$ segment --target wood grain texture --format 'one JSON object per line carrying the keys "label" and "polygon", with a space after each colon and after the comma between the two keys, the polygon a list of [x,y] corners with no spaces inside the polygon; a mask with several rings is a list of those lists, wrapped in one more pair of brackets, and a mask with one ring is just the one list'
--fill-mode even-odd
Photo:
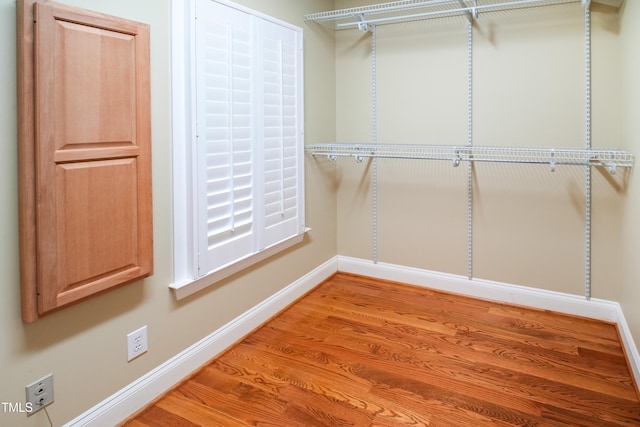
{"label": "wood grain texture", "polygon": [[151,175],[150,70],[149,25],[49,1],[37,0],[17,0],[18,60],[20,229],[21,280],[23,321],[32,322],[44,315],[117,286],[149,276],[153,271],[153,253]]}
{"label": "wood grain texture", "polygon": [[640,401],[615,324],[551,312],[495,303],[426,289],[338,273],[123,425],[133,427],[158,426],[547,426],[640,426]]}
{"label": "wood grain texture", "polygon": [[35,257],[37,242],[36,225],[35,154],[34,70],[33,51],[34,47],[33,14],[33,5],[36,0],[17,0],[16,8],[17,22],[17,66],[18,142],[18,151],[19,217],[21,296],[21,305],[23,320],[27,322],[33,322],[39,318],[37,303],[37,271]]}

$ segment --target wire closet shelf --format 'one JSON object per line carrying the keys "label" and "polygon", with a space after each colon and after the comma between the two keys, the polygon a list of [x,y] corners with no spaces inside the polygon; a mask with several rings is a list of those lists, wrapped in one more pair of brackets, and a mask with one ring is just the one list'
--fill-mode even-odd
{"label": "wire closet shelf", "polygon": [[531,164],[547,164],[553,171],[556,165],[595,166],[606,167],[610,173],[615,174],[617,167],[629,168],[634,166],[634,156],[630,153],[624,151],[612,149],[588,149],[566,148],[534,147],[482,146],[462,146],[406,144],[373,144],[325,143],[305,146],[305,150],[315,156],[327,156],[331,161],[335,161],[338,157],[350,157],[359,162],[367,158],[414,159],[451,161],[454,166],[458,166],[462,161],[475,162],[516,163]]}
{"label": "wire closet shelf", "polygon": [[501,11],[571,3],[582,3],[585,8],[589,5],[590,0],[426,0],[403,0],[372,5],[308,14],[304,16],[305,21],[316,22],[337,30],[358,28],[363,31],[369,30],[372,25],[378,25],[398,23],[435,18],[458,16],[466,16],[477,18],[479,13]]}
{"label": "wire closet shelf", "polygon": [[[487,146],[470,146],[402,144],[375,144],[332,143],[309,145],[305,150],[315,156],[326,155],[329,159],[334,160],[339,157],[352,157],[359,161],[365,158],[386,158],[440,160],[449,160],[457,167],[461,161],[536,164],[548,164],[552,170],[558,165],[595,166],[607,167],[610,173],[615,173],[617,168],[631,168],[634,164],[634,157],[631,153],[617,149],[613,149]],[[421,20],[455,16],[465,16],[471,19],[476,19],[480,13],[501,11],[573,3],[580,3],[583,8],[589,8],[592,0],[403,0],[304,15],[305,21],[319,23],[337,30],[358,28],[363,31],[372,31],[376,25],[399,23]],[[602,4],[612,2],[601,0]]]}
{"label": "wire closet shelf", "polygon": [[[372,91],[372,139],[366,143],[340,143],[334,142],[309,145],[304,149],[313,156],[325,156],[333,162],[341,157],[350,157],[361,163],[366,158],[372,158],[373,262],[378,262],[377,167],[377,158],[402,159],[417,159],[451,161],[454,168],[467,161],[467,273],[469,280],[473,279],[473,191],[474,173],[473,162],[511,163],[548,165],[552,172],[560,165],[582,166],[585,170],[585,299],[591,299],[591,181],[592,167],[606,168],[610,174],[615,174],[618,168],[624,168],[627,173],[634,165],[634,155],[624,150],[596,148],[592,147],[591,136],[591,2],[619,8],[624,0],[402,0],[385,3],[304,15],[305,21],[324,25],[336,30],[353,29],[371,33]],[[578,2],[584,10],[585,48],[585,148],[567,147],[482,146],[473,144],[473,22],[486,12],[499,12],[517,9],[537,8],[543,6],[560,5]],[[380,25],[441,18],[447,18],[459,15],[467,24],[468,112],[468,140],[466,145],[388,144],[378,144],[377,131],[376,27]]]}

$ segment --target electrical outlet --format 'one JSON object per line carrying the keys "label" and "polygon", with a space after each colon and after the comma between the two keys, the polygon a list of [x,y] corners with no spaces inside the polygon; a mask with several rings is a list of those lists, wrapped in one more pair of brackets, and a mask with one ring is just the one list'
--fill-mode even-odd
{"label": "electrical outlet", "polygon": [[25,387],[26,393],[27,413],[30,415],[54,402],[53,383],[53,375],[49,374],[43,378],[30,384]]}
{"label": "electrical outlet", "polygon": [[127,335],[127,342],[128,362],[148,351],[148,347],[147,334],[147,326],[145,325],[137,330],[132,332]]}

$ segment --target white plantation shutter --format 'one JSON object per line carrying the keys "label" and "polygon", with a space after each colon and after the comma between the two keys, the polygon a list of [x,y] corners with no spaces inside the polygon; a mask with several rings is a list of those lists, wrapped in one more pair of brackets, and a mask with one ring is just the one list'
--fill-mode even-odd
{"label": "white plantation shutter", "polygon": [[264,244],[268,246],[299,232],[300,201],[301,203],[299,175],[301,166],[298,160],[302,158],[301,127],[301,82],[300,76],[301,59],[298,33],[271,22],[262,21],[262,45],[261,66],[263,73],[263,114],[264,122],[263,133],[264,149],[263,153],[264,175],[264,215],[265,229]]}
{"label": "white plantation shutter", "polygon": [[301,32],[222,2],[210,0],[198,0],[196,4],[195,59],[195,94],[197,146],[197,209],[198,275],[202,276],[238,262],[277,243],[303,232],[302,137]]}

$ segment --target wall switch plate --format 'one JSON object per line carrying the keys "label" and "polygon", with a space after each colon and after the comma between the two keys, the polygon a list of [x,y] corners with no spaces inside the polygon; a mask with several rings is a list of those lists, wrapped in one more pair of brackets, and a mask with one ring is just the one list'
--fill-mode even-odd
{"label": "wall switch plate", "polygon": [[147,327],[146,325],[128,334],[127,335],[127,344],[128,362],[148,351],[148,347],[147,334]]}
{"label": "wall switch plate", "polygon": [[54,402],[53,381],[53,375],[49,374],[43,378],[30,384],[25,387],[26,392],[27,414],[30,415]]}

